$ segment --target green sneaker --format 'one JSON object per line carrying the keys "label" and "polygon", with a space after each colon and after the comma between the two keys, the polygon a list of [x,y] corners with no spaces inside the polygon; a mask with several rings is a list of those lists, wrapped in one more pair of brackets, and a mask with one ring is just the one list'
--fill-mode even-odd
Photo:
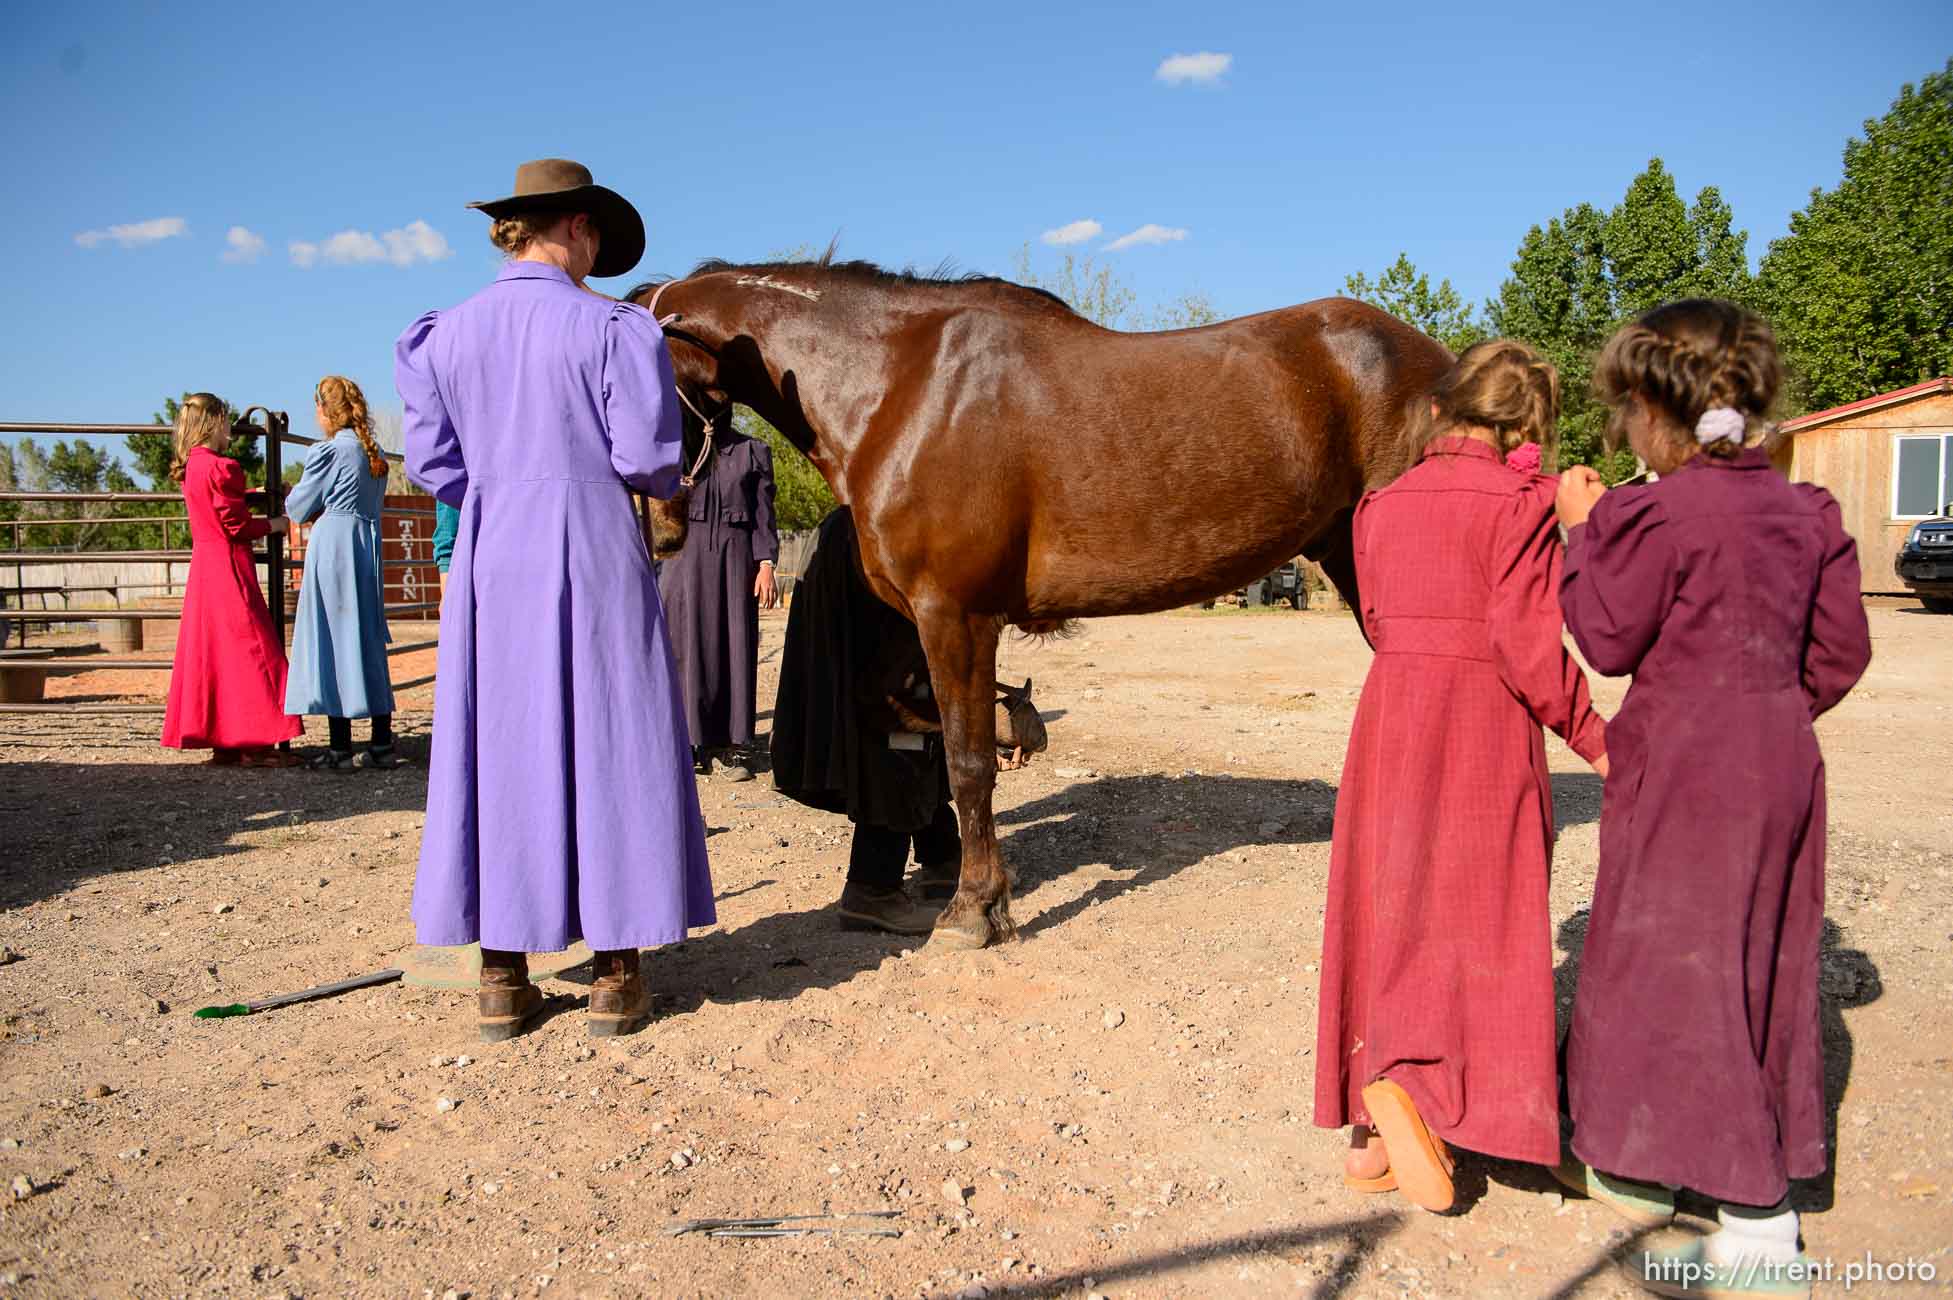
{"label": "green sneaker", "polygon": [[1664,1226],[1673,1220],[1675,1213],[1674,1194],[1664,1187],[1617,1178],[1592,1169],[1567,1150],[1563,1152],[1562,1161],[1551,1170],[1555,1179],[1569,1190],[1605,1205],[1637,1227],[1650,1228]]}
{"label": "green sneaker", "polygon": [[1811,1282],[1822,1267],[1802,1253],[1790,1259],[1770,1259],[1755,1255],[1732,1265],[1718,1264],[1707,1257],[1706,1238],[1700,1238],[1676,1250],[1643,1252],[1630,1257],[1621,1265],[1627,1278],[1655,1294],[1687,1300],[1747,1300],[1754,1297],[1803,1298],[1811,1296]]}

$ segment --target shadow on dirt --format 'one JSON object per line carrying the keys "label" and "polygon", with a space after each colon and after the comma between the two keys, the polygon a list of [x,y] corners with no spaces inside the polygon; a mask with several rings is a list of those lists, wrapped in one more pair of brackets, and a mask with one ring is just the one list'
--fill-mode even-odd
{"label": "shadow on dirt", "polygon": [[1402,1227],[1403,1214],[1380,1213],[1328,1224],[1257,1231],[1145,1255],[1123,1261],[1109,1261],[1091,1268],[1014,1283],[1004,1282],[986,1286],[985,1295],[1006,1300],[1038,1300],[1139,1283],[1234,1258],[1276,1257],[1291,1265],[1307,1267],[1321,1279],[1307,1294],[1323,1300],[1349,1293],[1368,1270],[1368,1261],[1380,1244]]}
{"label": "shadow on dirt", "polygon": [[315,772],[303,768],[261,769],[210,766],[193,753],[178,761],[131,763],[9,762],[0,790],[0,907],[17,907],[58,894],[97,876],[189,863],[198,871],[222,871],[221,859],[247,850],[238,835],[278,830],[290,833],[347,818],[388,811],[421,811],[425,808],[427,736],[401,735],[397,750],[408,765],[392,771]]}
{"label": "shadow on dirt", "polygon": [[[1150,775],[1091,779],[998,813],[1004,856],[1017,877],[1014,898],[1034,897],[1039,888],[1096,863],[1118,874],[1021,925],[1020,938],[1032,940],[1081,912],[1245,846],[1319,843],[1328,839],[1333,825],[1335,789],[1326,783],[1202,774],[1176,777]],[[710,1000],[788,1000],[809,987],[833,987],[925,943],[926,937],[841,932],[830,907],[773,914],[736,930],[707,934],[647,955],[646,968],[664,1013],[695,1010]]]}

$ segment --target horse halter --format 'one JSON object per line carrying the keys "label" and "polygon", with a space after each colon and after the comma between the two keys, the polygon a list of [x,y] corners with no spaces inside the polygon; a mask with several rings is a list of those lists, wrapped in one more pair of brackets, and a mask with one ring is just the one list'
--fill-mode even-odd
{"label": "horse halter", "polygon": [[[681,487],[688,491],[695,486],[697,476],[711,456],[716,435],[718,421],[726,417],[734,404],[729,398],[714,415],[708,417],[686,393],[683,387],[674,383],[674,390],[681,401],[703,424],[704,436],[700,452],[691,467],[681,478]],[[646,307],[663,331],[683,318],[680,313],[674,312],[662,318],[657,318],[657,304],[664,291],[678,280],[666,280],[656,287]],[[693,335],[686,333],[681,337],[709,353],[714,351]]]}

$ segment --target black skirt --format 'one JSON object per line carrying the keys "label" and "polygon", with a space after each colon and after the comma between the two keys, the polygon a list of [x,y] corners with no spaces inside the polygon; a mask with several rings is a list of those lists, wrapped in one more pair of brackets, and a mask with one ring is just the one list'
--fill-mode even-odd
{"label": "black skirt", "polygon": [[927,683],[927,664],[915,626],[869,590],[861,571],[850,512],[841,506],[820,524],[814,553],[792,596],[772,731],[771,766],[776,789],[802,805],[846,815],[854,822],[909,834],[926,827],[948,797],[948,776],[940,734],[924,735],[921,750],[890,748],[881,689],[891,664]]}

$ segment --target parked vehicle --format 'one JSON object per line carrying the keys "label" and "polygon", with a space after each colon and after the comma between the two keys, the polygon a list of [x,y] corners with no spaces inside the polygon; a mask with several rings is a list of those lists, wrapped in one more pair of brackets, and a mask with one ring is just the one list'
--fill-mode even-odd
{"label": "parked vehicle", "polygon": [[1225,597],[1201,602],[1201,608],[1210,609],[1220,602],[1240,607],[1269,606],[1285,601],[1288,609],[1304,609],[1307,602],[1307,588],[1301,564],[1291,560],[1273,572]]}
{"label": "parked vehicle", "polygon": [[1915,524],[1895,557],[1895,572],[1902,582],[1917,595],[1928,610],[1935,613],[1953,614],[1953,503],[1948,503],[1944,514]]}

